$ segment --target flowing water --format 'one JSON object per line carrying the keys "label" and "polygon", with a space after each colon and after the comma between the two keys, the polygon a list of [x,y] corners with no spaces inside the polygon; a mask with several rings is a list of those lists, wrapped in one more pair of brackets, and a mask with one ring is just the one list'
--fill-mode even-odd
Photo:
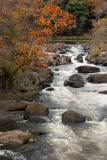
{"label": "flowing water", "polygon": [[[46,89],[42,90],[41,95],[41,102],[46,105],[49,109],[50,113],[45,119],[46,123],[38,124],[34,122],[29,122],[23,121],[24,125],[23,129],[29,130],[33,132],[38,132],[36,131],[47,133],[41,136],[35,137],[35,142],[32,147],[34,147],[32,151],[24,155],[27,160],[107,160],[107,102],[107,95],[101,94],[97,92],[107,90],[107,83],[99,84],[92,84],[87,82],[86,79],[90,74],[79,74],[84,78],[86,82],[84,88],[80,88],[64,87],[64,81],[69,79],[69,77],[77,72],[76,68],[81,65],[85,65],[96,66],[92,64],[88,64],[85,60],[87,53],[84,52],[81,45],[69,45],[70,51],[66,55],[70,56],[72,60],[73,64],[64,65],[55,67],[51,67],[54,73],[54,79],[51,85],[54,89],[53,91],[47,91]],[[83,123],[78,124],[69,126],[62,124],[62,114],[68,110],[72,110],[83,115],[91,120],[89,121],[87,120]],[[85,63],[78,63],[75,59],[78,55],[84,53],[86,54],[83,57]],[[97,66],[101,69],[100,73],[107,73],[107,68],[102,66]],[[60,71],[56,71],[57,68]]]}

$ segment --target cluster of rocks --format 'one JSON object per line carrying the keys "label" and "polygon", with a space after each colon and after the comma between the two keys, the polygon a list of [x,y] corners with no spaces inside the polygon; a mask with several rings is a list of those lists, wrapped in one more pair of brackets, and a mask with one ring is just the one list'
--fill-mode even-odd
{"label": "cluster of rocks", "polygon": [[49,60],[48,58],[47,65],[50,66],[54,66],[63,65],[71,63],[71,58],[68,56],[56,54],[51,57],[50,58]]}
{"label": "cluster of rocks", "polygon": [[[84,80],[79,74],[73,74],[75,75],[73,75],[68,79],[70,80],[67,80],[64,82],[64,86],[68,86],[76,88],[79,88],[84,87],[85,83],[86,80],[91,83],[107,83],[107,74],[93,74],[89,76],[88,77],[88,78]],[[78,72],[79,73],[85,73],[83,74],[88,73],[93,73],[100,72],[100,69],[98,67],[88,66],[80,66],[76,68]],[[107,94],[107,93],[106,89],[105,91],[99,92],[99,93],[103,94]]]}
{"label": "cluster of rocks", "polygon": [[87,55],[86,59],[89,63],[93,63],[97,65],[100,64],[104,66],[107,66],[107,53],[102,53],[98,56],[96,56],[92,54]]}
{"label": "cluster of rocks", "polygon": [[[37,117],[40,124],[39,118],[43,117],[48,115],[49,111],[47,107],[42,104],[38,103],[33,103],[29,104],[24,102],[12,100],[2,100],[4,101],[0,101],[0,136],[0,142],[2,145],[0,148],[4,150],[5,149],[16,149],[26,144],[33,143],[34,141],[34,135],[28,131],[21,131],[15,123],[16,122],[15,120],[19,119],[20,116],[23,116],[23,119],[27,120],[30,119],[37,119]],[[11,127],[12,123],[16,125],[12,128]],[[38,132],[37,136],[40,135]],[[28,148],[29,150],[29,147]]]}
{"label": "cluster of rocks", "polygon": [[61,54],[65,54],[69,52],[73,52],[69,49],[72,47],[64,45],[62,47],[58,49],[60,55]]}
{"label": "cluster of rocks", "polygon": [[[85,122],[85,119],[89,117],[84,117],[84,116],[73,111],[67,111],[63,113],[62,118],[62,123],[66,125],[71,125],[83,122]],[[84,81],[82,77],[82,76],[79,75],[79,74],[75,74],[73,75],[68,79],[70,80],[66,80],[64,83],[64,86],[68,86],[76,88],[79,88],[84,87],[85,82]],[[94,75],[90,75],[87,79],[89,82],[94,83],[107,83],[107,74],[92,74]],[[96,67],[90,66],[78,66],[80,67],[76,68],[79,73],[93,73],[100,72],[100,69]],[[101,92],[98,93],[107,94],[107,91],[103,91]]]}
{"label": "cluster of rocks", "polygon": [[60,44],[53,44],[48,46],[47,44],[45,51],[46,52],[55,52],[53,53],[59,52],[59,54],[66,54],[67,52],[71,52],[70,48],[72,48],[70,46],[66,45],[63,43],[62,44],[58,45]]}
{"label": "cluster of rocks", "polygon": [[40,68],[38,73],[36,72],[31,72],[23,81],[19,81],[19,86],[18,86],[20,91],[27,91],[31,90],[29,91],[35,91],[33,90],[39,91],[47,87],[49,87],[51,82],[52,82],[53,78],[53,73],[50,69],[46,68]]}

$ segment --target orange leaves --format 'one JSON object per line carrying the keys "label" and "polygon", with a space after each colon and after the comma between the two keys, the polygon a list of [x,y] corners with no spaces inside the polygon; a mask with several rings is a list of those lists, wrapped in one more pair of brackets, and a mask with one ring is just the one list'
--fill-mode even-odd
{"label": "orange leaves", "polygon": [[74,27],[75,21],[75,19],[71,13],[70,15],[68,11],[66,11],[66,12],[60,8],[55,5],[50,4],[50,5],[45,6],[43,9],[43,14],[44,16],[40,18],[40,22],[42,22],[38,24],[42,24],[42,25],[50,27],[50,28],[54,33],[60,31],[61,29],[61,32],[64,28],[68,28],[72,29],[70,28]]}
{"label": "orange leaves", "polygon": [[[75,25],[75,19],[72,14],[68,14],[70,13],[62,10],[57,6],[52,4],[52,1],[35,0],[30,1],[26,0],[4,0],[5,4],[4,2],[2,9],[1,7],[2,19],[6,17],[8,21],[8,22],[9,34],[12,30],[12,35],[14,35],[13,37],[9,37],[11,38],[11,42],[10,46],[14,47],[14,53],[12,56],[14,55],[15,62],[19,64],[19,65],[23,63],[23,62],[34,61],[38,61],[45,56],[47,56],[47,54],[43,52],[42,48],[49,38],[55,33],[61,32],[64,28],[68,28],[72,29]],[[42,67],[47,67],[44,62]],[[57,1],[55,0],[51,0],[53,1]]]}
{"label": "orange leaves", "polygon": [[44,68],[48,68],[48,65],[43,63],[42,65]]}

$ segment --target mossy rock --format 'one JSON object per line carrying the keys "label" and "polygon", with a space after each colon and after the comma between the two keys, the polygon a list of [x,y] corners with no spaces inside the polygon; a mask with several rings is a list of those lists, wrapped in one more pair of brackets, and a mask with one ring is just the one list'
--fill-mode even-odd
{"label": "mossy rock", "polygon": [[[0,62],[0,77],[1,81],[0,79],[1,83],[1,87],[5,88],[6,86],[6,82],[7,80],[10,76],[18,67],[15,63],[12,62],[7,60],[1,59]],[[11,87],[15,86],[16,82],[18,78],[18,75],[22,72],[19,70],[20,71],[16,72],[17,73],[13,75],[9,83],[9,88],[13,88]]]}

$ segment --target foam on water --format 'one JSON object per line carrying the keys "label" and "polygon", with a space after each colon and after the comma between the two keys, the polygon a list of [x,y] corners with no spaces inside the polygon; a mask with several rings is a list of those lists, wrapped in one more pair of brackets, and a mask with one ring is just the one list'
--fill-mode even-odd
{"label": "foam on water", "polygon": [[23,155],[22,155],[19,153],[13,152],[9,150],[0,150],[0,156],[2,156],[2,158],[7,158],[5,157],[10,158],[12,158],[14,160],[26,160]]}
{"label": "foam on water", "polygon": [[[69,77],[77,72],[76,68],[81,65],[96,66],[92,64],[88,64],[85,59],[85,55],[84,58],[83,56],[84,62],[83,64],[79,63],[75,60],[76,56],[82,53],[83,53],[81,45],[77,45],[79,46],[71,46],[71,51],[75,53],[73,55],[70,51],[66,54],[72,58],[72,60],[73,64],[66,65],[55,67],[51,67],[51,68],[54,72],[55,73],[53,82],[50,86],[55,88],[52,92],[48,91],[45,88],[42,92],[42,94],[41,98],[45,104],[49,107],[50,111],[51,123],[45,124],[44,125],[50,133],[48,139],[48,143],[49,143],[53,146],[54,150],[54,155],[56,156],[56,160],[106,160],[107,158],[106,147],[107,149],[107,119],[106,121],[107,115],[107,95],[97,93],[104,90],[107,90],[107,83],[99,84],[93,84],[86,82],[85,86],[82,88],[78,88],[64,87],[64,81],[69,79]],[[86,121],[84,124],[80,124],[75,126],[66,126],[62,124],[62,114],[67,110],[73,110],[81,114],[82,114],[89,119],[90,119],[90,121]],[[105,73],[107,72],[107,68],[102,66],[97,66],[99,67],[101,71],[100,73]],[[81,74],[85,80],[88,76],[91,74]],[[60,70],[58,71],[54,71],[56,68]],[[49,159],[49,157],[47,154],[47,159]]]}

